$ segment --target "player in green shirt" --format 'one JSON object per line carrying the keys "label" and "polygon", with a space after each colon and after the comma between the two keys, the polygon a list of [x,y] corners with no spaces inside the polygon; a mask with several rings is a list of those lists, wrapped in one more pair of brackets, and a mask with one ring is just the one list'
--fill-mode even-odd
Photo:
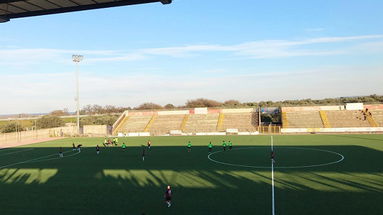
{"label": "player in green shirt", "polygon": [[191,141],[188,141],[187,148],[189,153],[190,152],[191,152],[192,145]]}
{"label": "player in green shirt", "polygon": [[209,144],[208,143],[208,148],[210,154],[212,152],[213,144],[212,145],[211,140]]}
{"label": "player in green shirt", "polygon": [[223,151],[227,151],[226,150],[227,143],[223,140],[222,147],[223,145]]}
{"label": "player in green shirt", "polygon": [[127,147],[125,143],[122,144],[122,149],[126,149],[126,147]]}
{"label": "player in green shirt", "polygon": [[232,148],[232,142],[230,141],[228,141],[229,150],[233,149]]}

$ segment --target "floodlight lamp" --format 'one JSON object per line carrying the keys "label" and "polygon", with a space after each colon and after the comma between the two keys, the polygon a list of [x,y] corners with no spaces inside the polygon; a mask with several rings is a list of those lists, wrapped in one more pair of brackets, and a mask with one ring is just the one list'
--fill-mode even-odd
{"label": "floodlight lamp", "polygon": [[79,62],[83,60],[83,56],[81,55],[72,55],[72,58],[73,62],[79,63]]}

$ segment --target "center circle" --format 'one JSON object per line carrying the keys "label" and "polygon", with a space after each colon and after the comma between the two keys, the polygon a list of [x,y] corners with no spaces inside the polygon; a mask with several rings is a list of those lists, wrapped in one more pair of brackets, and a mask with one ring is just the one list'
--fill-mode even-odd
{"label": "center circle", "polygon": [[[274,147],[275,157],[275,161],[274,169],[291,169],[306,168],[326,166],[338,163],[344,160],[344,156],[341,154],[333,151],[322,149],[307,147],[299,147],[280,146]],[[271,150],[269,146],[254,146],[252,147],[241,147],[230,150],[222,151],[216,151],[208,155],[208,159],[213,162],[224,165],[231,166],[248,168],[271,169],[271,163],[270,154]]]}

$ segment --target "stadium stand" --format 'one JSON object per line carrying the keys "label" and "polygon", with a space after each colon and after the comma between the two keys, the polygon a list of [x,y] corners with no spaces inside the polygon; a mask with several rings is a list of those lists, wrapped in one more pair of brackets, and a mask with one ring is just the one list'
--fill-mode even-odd
{"label": "stadium stand", "polygon": [[376,109],[378,110],[372,110],[370,111],[372,115],[372,117],[378,125],[379,127],[383,127],[383,110],[379,109],[381,110]]}
{"label": "stadium stand", "polygon": [[364,116],[361,110],[341,110],[339,111],[326,111],[327,116],[330,123],[333,128],[340,127],[338,128],[355,127],[370,127],[370,124],[368,120]]}
{"label": "stadium stand", "polygon": [[[319,111],[299,111],[295,112],[286,112],[285,114],[286,116],[284,120],[287,120],[287,123],[283,121],[283,127],[292,128],[322,128],[324,127],[320,115]],[[283,120],[284,116],[282,119]]]}
{"label": "stadium stand", "polygon": [[322,122],[322,123],[325,129],[326,128],[331,128],[331,125],[328,119],[326,112],[322,110],[319,111],[319,112]]}
{"label": "stadium stand", "polygon": [[181,127],[185,115],[161,115],[157,116],[150,129],[147,130],[152,134],[157,135],[159,135],[168,134],[170,130],[182,130]]}
{"label": "stadium stand", "polygon": [[282,112],[281,116],[282,118],[282,127],[284,128],[288,128],[289,126],[288,119],[287,121],[287,116],[286,112]]}
{"label": "stadium stand", "polygon": [[223,119],[222,126],[220,126],[220,130],[218,131],[224,131],[227,129],[238,129],[238,131],[243,132],[250,132],[257,131],[258,123],[258,116],[257,112],[250,112],[248,113],[225,113]]}
{"label": "stadium stand", "polygon": [[127,118],[127,120],[123,121],[123,124],[119,126],[119,130],[116,132],[127,132],[125,133],[132,132],[142,132],[146,129],[145,128],[149,122],[152,117],[152,115],[132,115]]}
{"label": "stadium stand", "polygon": [[189,116],[189,120],[186,123],[185,128],[185,132],[189,133],[189,132],[193,133],[198,132],[215,132],[217,126],[219,113],[212,113],[208,114],[193,114]]}
{"label": "stadium stand", "polygon": [[188,122],[189,118],[189,114],[185,114],[181,125],[181,128],[180,128],[183,133],[185,131],[186,123]]}
{"label": "stadium stand", "polygon": [[361,103],[347,103],[346,105],[328,106],[318,106],[284,107],[281,108],[283,129],[276,127],[260,125],[258,110],[253,108],[231,109],[219,109],[197,108],[185,110],[137,111],[125,111],[119,118],[113,126],[113,135],[180,135],[208,135],[239,134],[243,135],[251,133],[256,133],[303,132],[376,132],[383,131],[383,105],[374,105],[365,106]]}
{"label": "stadium stand", "polygon": [[145,127],[144,130],[144,132],[148,132],[150,129],[152,125],[155,121],[157,117],[156,113],[155,115],[154,113]]}

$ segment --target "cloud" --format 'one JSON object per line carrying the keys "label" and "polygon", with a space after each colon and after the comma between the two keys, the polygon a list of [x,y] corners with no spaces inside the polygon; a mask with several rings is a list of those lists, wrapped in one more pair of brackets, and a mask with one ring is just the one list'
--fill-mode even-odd
{"label": "cloud", "polygon": [[134,61],[143,60],[147,58],[145,55],[141,54],[127,54],[129,55],[115,56],[99,58],[91,58],[86,61],[91,63],[94,62],[110,62],[127,61]]}
{"label": "cloud", "polygon": [[[127,51],[119,50],[77,50],[55,49],[19,49],[5,48],[0,51],[0,65],[7,65],[14,66],[40,64],[48,62],[61,63],[71,63],[71,54],[80,54],[85,55],[84,63],[120,62],[145,60],[157,56],[161,56],[177,58],[183,58],[193,56],[203,55],[207,53],[225,53],[246,58],[261,59],[283,58],[311,56],[321,56],[336,55],[353,54],[352,48],[367,42],[372,44],[376,43],[379,44],[383,42],[383,35],[361,35],[357,36],[329,37],[324,37],[296,40],[261,40],[229,45],[210,44],[206,45],[191,45],[157,48],[150,48]],[[377,46],[373,50],[383,51],[382,46]],[[342,49],[336,49],[337,45],[343,45]],[[312,45],[319,45],[325,46],[323,47],[312,47]],[[327,46],[331,44],[337,44],[332,47]]]}
{"label": "cloud", "polygon": [[[236,99],[243,102],[250,101],[308,98],[316,98],[378,94],[383,94],[381,83],[383,76],[383,66],[320,66],[313,68],[291,71],[269,71],[239,75],[234,71],[227,70],[224,74],[217,76],[197,76],[182,74],[168,76],[164,75],[132,75],[122,74],[118,76],[95,74],[85,70],[80,77],[80,105],[92,104],[126,106],[136,106],[145,102],[155,102],[163,105],[169,103],[182,106],[188,99],[203,97],[222,101],[230,99]],[[75,93],[73,74],[63,73],[53,73],[48,75],[44,74],[14,75],[3,76],[0,88],[4,102],[0,107],[0,113],[47,112],[57,109],[68,108],[73,111],[75,107],[74,97]]]}
{"label": "cloud", "polygon": [[96,56],[107,56],[112,55],[117,53],[117,51],[111,50],[78,50],[56,49],[46,49],[42,48],[34,49],[28,49],[13,48],[9,49],[0,49],[0,65],[20,66],[24,66],[40,64],[48,64],[53,62],[56,63],[62,63],[66,62],[71,63],[71,58],[73,54],[80,54],[91,57]]}
{"label": "cloud", "polygon": [[314,48],[302,48],[302,47],[315,44],[344,43],[353,41],[383,39],[383,35],[364,35],[360,36],[330,37],[326,37],[298,40],[266,40],[249,42],[233,45],[193,45],[174,47],[147,49],[143,50],[144,53],[152,55],[164,55],[174,57],[183,57],[188,56],[193,53],[214,52],[230,52],[234,54],[257,59],[274,58],[281,58],[303,56],[311,56],[330,55],[347,54],[343,51],[334,49],[322,50],[317,50]]}
{"label": "cloud", "polygon": [[[195,67],[200,62],[195,57],[211,54],[215,57],[223,53],[241,59],[272,59],[312,56],[357,55],[376,54],[380,56],[383,52],[383,35],[362,35],[358,36],[330,37],[311,38],[298,40],[261,40],[228,45],[217,44],[191,45],[157,48],[149,48],[133,50],[85,50],[63,49],[24,49],[10,48],[0,49],[0,73],[2,82],[0,88],[2,103],[0,113],[45,112],[57,109],[67,108],[75,110],[74,98],[75,93],[73,68],[71,59],[72,54],[85,54],[84,63],[97,65],[81,67],[81,104],[89,104],[135,106],[143,102],[170,103],[181,105],[188,99],[204,97],[220,100],[233,99],[244,101],[273,100],[311,97],[316,98],[373,94],[383,94],[381,86],[383,66],[366,66],[366,58],[359,59],[351,65],[362,64],[358,67],[353,66],[327,67],[309,64],[314,68],[301,70],[287,70],[296,66],[288,65],[281,71],[272,71],[279,67],[270,65],[268,61],[257,64],[246,64],[250,61],[224,63],[217,65],[203,62]],[[118,70],[125,68],[109,66],[116,62],[137,62],[129,70],[129,75],[125,71],[118,74]],[[191,68],[182,68],[173,58],[191,58]],[[171,59],[170,65],[158,61],[158,57]],[[193,72],[173,72],[180,69]],[[103,72],[102,67],[108,67],[108,71]]]}

